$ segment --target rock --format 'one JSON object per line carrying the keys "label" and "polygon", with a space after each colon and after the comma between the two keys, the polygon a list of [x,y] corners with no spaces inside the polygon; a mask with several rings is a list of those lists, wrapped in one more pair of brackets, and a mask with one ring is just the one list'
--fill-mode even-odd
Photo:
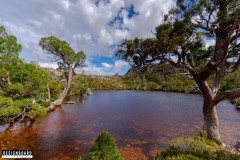
{"label": "rock", "polygon": [[232,147],[230,145],[226,145],[226,148],[230,151],[232,151]]}
{"label": "rock", "polygon": [[78,147],[73,148],[77,151],[81,149]]}
{"label": "rock", "polygon": [[127,144],[126,146],[127,148],[131,148],[130,144]]}
{"label": "rock", "polygon": [[226,148],[226,144],[224,143],[222,143],[221,148]]}
{"label": "rock", "polygon": [[69,102],[64,102],[64,104],[75,104],[77,102],[71,101],[67,101]]}
{"label": "rock", "polygon": [[240,106],[236,106],[236,109],[239,110],[240,110]]}
{"label": "rock", "polygon": [[240,141],[237,141],[235,146],[234,147],[239,153],[240,151]]}
{"label": "rock", "polygon": [[91,90],[88,88],[86,94],[89,96],[93,94]]}
{"label": "rock", "polygon": [[32,99],[31,100],[32,103],[36,103],[36,101],[34,98]]}
{"label": "rock", "polygon": [[47,106],[46,110],[49,111],[55,110],[55,105],[52,103],[48,108]]}

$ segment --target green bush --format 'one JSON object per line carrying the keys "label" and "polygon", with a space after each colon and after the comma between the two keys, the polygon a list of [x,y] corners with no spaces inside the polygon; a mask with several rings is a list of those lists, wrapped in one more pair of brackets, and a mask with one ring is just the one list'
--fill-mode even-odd
{"label": "green bush", "polygon": [[85,76],[82,72],[82,74],[74,76],[71,83],[71,87],[70,87],[68,95],[81,95],[85,94],[88,88],[89,88],[89,84],[87,79],[86,76],[86,74]]}
{"label": "green bush", "polygon": [[59,82],[55,80],[50,80],[49,83],[49,87],[51,95],[51,98],[52,96],[54,100],[57,99],[57,98],[60,94],[62,91],[64,87],[63,84],[62,84]]}
{"label": "green bush", "polygon": [[163,158],[164,157],[158,156],[155,158],[153,159],[156,160],[204,160],[201,158],[199,158],[193,155],[189,154],[181,154],[177,155],[175,157],[175,155]]}
{"label": "green bush", "polygon": [[47,102],[38,102],[41,106],[45,107],[45,108],[50,106],[51,104],[51,102],[49,101]]}
{"label": "green bush", "polygon": [[187,138],[179,138],[173,139],[169,149],[167,149],[161,152],[157,156],[152,159],[156,160],[239,160],[240,156],[238,155],[232,154],[228,151],[222,150],[219,148],[218,144],[213,141],[204,138],[204,137],[197,136],[194,138],[191,137]]}
{"label": "green bush", "polygon": [[96,141],[95,139],[95,143],[90,150],[86,158],[84,159],[87,160],[121,160],[121,156],[116,144],[110,133],[106,131],[103,131],[98,135]]}
{"label": "green bush", "polygon": [[159,90],[160,88],[160,87],[157,83],[153,82],[148,82],[147,85],[147,89],[150,90]]}
{"label": "green bush", "polygon": [[216,151],[218,149],[218,145],[212,141],[204,139],[204,138],[198,136],[194,138],[191,137],[187,138],[176,138],[172,140],[171,146],[174,148],[181,149],[179,150],[186,151],[194,151],[204,153],[202,152],[209,151]]}
{"label": "green bush", "polygon": [[42,115],[46,114],[46,110],[45,107],[43,107],[36,103],[33,103],[29,101],[26,99],[22,99],[14,101],[9,97],[4,97],[0,96],[0,120],[7,120],[12,119],[16,116],[21,115],[21,113],[25,112],[27,115],[31,116]]}

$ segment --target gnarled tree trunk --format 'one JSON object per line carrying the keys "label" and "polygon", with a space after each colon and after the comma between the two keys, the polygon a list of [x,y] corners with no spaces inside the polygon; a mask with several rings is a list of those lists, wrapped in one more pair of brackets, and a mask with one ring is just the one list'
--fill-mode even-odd
{"label": "gnarled tree trunk", "polygon": [[71,80],[73,75],[73,68],[71,63],[68,68],[69,68],[68,73],[67,81],[66,82],[66,86],[65,86],[63,91],[58,98],[58,99],[53,102],[55,106],[56,105],[57,106],[62,104],[63,101],[67,94],[71,84]]}
{"label": "gnarled tree trunk", "polygon": [[211,89],[208,84],[207,81],[196,81],[200,90],[201,90],[204,100],[203,107],[204,123],[203,128],[206,132],[207,133],[207,137],[213,140],[218,142],[220,139],[219,128],[219,124],[217,112],[216,103],[214,103],[214,96]]}
{"label": "gnarled tree trunk", "polygon": [[203,127],[207,134],[208,138],[209,138],[215,141],[219,141],[220,139],[219,128],[219,124],[217,110],[215,105],[214,105],[212,100],[210,100],[204,99],[203,110],[204,119],[204,123]]}

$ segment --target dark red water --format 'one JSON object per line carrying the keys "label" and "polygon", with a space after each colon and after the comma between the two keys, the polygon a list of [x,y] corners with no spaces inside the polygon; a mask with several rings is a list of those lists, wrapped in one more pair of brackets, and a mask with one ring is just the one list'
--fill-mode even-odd
{"label": "dark red water", "polygon": [[[156,154],[161,148],[166,148],[169,144],[171,139],[175,137],[185,137],[194,135],[197,131],[201,129],[203,119],[202,112],[202,97],[198,95],[175,93],[140,91],[97,91],[91,96],[86,98],[83,103],[74,105],[65,105],[53,112],[43,117],[38,118],[33,122],[22,123],[8,128],[8,129],[0,134],[0,148],[9,149],[31,149],[34,153],[34,159],[76,159],[81,156],[86,154],[93,143],[97,134],[103,130],[108,130],[116,140],[124,159],[130,159],[149,158]],[[235,109],[229,102],[225,101],[218,106],[218,110],[220,122],[220,130],[223,141],[228,144],[233,144],[240,139],[240,112]]]}

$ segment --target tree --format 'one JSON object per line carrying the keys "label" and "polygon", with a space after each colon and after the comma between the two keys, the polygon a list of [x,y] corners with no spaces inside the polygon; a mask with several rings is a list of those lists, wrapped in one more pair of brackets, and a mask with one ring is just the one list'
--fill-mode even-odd
{"label": "tree", "polygon": [[6,31],[4,27],[5,26],[0,26],[0,56],[5,56],[9,57],[18,56],[18,55],[22,48],[20,44],[17,43],[17,38],[13,35],[9,35]]}
{"label": "tree", "polygon": [[14,101],[9,97],[4,97],[0,96],[0,123],[5,123],[9,122],[13,123],[17,120],[19,122],[25,118],[26,116],[33,117],[37,115],[44,115],[46,114],[46,110],[45,107],[43,107],[36,103],[33,103],[26,99],[22,99]]}
{"label": "tree", "polygon": [[86,158],[86,160],[121,160],[121,156],[118,149],[116,144],[110,133],[106,131],[103,131],[98,135],[96,141],[95,139],[95,143],[90,150]]}
{"label": "tree", "polygon": [[[219,125],[217,111],[217,104],[224,100],[240,97],[240,89],[238,88],[233,90],[220,92],[219,90],[221,86],[224,77],[234,72],[239,68],[240,62],[240,5],[239,0],[177,0],[177,7],[169,11],[169,12],[164,18],[164,22],[157,27],[156,28],[155,38],[149,39],[144,39],[126,40],[119,46],[118,55],[131,63],[133,67],[150,68],[159,67],[160,64],[164,63],[168,63],[175,67],[186,70],[187,74],[191,76],[198,86],[204,98],[203,106],[204,122],[204,128],[209,138],[216,141],[220,140],[219,129]],[[207,47],[203,44],[207,40],[211,40],[216,43],[213,46]],[[208,83],[209,77],[214,79],[213,84]]]}
{"label": "tree", "polygon": [[9,35],[6,31],[5,27],[4,26],[0,26],[0,90],[6,90],[7,86],[11,85],[10,84],[9,70],[5,67],[7,67],[11,66],[11,63],[12,59],[16,59],[22,48],[20,44],[17,43],[17,38],[13,35]]}
{"label": "tree", "polygon": [[39,44],[42,48],[42,50],[48,54],[49,54],[53,55],[52,60],[58,62],[58,69],[62,71],[64,75],[66,80],[66,84],[64,89],[62,93],[60,95],[57,100],[53,101],[55,105],[60,105],[67,94],[70,87],[72,77],[76,74],[74,70],[78,67],[83,67],[86,57],[84,52],[83,51],[75,52],[71,47],[66,41],[63,41],[53,36],[49,36],[51,37],[45,37],[40,40]]}
{"label": "tree", "polygon": [[45,98],[47,97],[47,84],[49,77],[47,73],[38,66],[33,64],[26,63],[17,56],[21,50],[21,45],[17,43],[17,39],[14,35],[10,35],[6,32],[4,27],[0,25],[0,123],[12,122],[13,124],[16,120],[21,121],[24,117],[28,116],[32,117],[36,115],[42,115],[46,113],[45,107],[41,106],[33,101],[34,98],[38,102],[45,102]]}

